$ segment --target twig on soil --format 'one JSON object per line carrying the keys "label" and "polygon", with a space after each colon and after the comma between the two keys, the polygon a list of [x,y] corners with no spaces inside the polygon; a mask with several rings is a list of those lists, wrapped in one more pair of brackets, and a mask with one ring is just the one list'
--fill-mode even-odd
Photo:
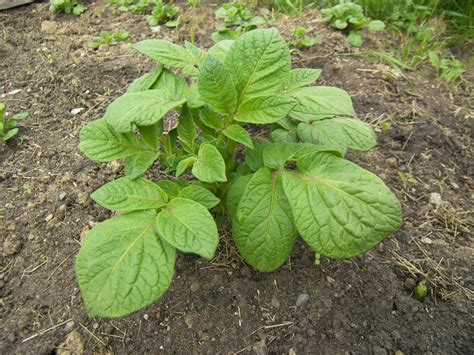
{"label": "twig on soil", "polygon": [[30,274],[32,273],[48,262],[46,259],[45,261],[44,261],[32,269],[30,270],[24,270],[22,274],[21,279],[23,279],[23,278],[26,274]]}
{"label": "twig on soil", "polygon": [[44,334],[61,326],[73,320],[72,319],[71,317],[70,319],[66,320],[51,327],[45,329],[29,337],[22,340],[22,342],[26,342],[39,336]]}
{"label": "twig on soil", "polygon": [[47,279],[48,282],[54,274],[68,259],[77,252],[77,250],[75,251],[69,255],[61,262],[60,263],[53,271],[49,276]]}
{"label": "twig on soil", "polygon": [[294,322],[290,321],[272,325],[265,325],[258,328],[247,336],[246,337],[246,338],[251,336],[259,331],[263,329],[265,330],[270,329],[277,328],[285,326],[289,326],[294,324]]}
{"label": "twig on soil", "polygon": [[413,129],[410,133],[410,134],[407,139],[404,143],[401,149],[403,151],[408,143],[414,132],[414,131]]}
{"label": "twig on soil", "polygon": [[79,321],[79,325],[85,330],[97,341],[105,347],[107,345],[99,338],[85,326],[81,323]]}

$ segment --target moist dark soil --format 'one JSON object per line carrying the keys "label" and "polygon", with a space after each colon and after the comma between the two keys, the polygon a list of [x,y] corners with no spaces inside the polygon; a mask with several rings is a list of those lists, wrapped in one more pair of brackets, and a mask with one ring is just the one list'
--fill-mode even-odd
{"label": "moist dark soil", "polygon": [[[216,258],[209,262],[192,255],[178,255],[174,284],[166,295],[155,304],[126,318],[111,320],[87,317],[74,275],[74,261],[82,240],[93,226],[111,215],[88,198],[91,191],[123,174],[122,163],[96,164],[82,155],[77,148],[79,131],[86,123],[100,117],[109,103],[135,78],[152,69],[155,63],[134,52],[127,43],[90,50],[86,45],[103,30],[127,29],[133,41],[149,38],[163,38],[178,42],[190,38],[191,24],[187,21],[177,30],[161,27],[151,31],[144,16],[114,12],[102,3],[91,3],[84,16],[50,15],[47,3],[37,3],[0,13],[0,98],[12,112],[30,112],[17,137],[0,147],[0,235],[2,254],[0,265],[0,353],[70,353],[155,353],[360,354],[469,354],[474,350],[472,307],[473,288],[472,200],[474,195],[472,176],[472,139],[473,103],[469,87],[469,72],[456,90],[438,82],[431,71],[406,72],[404,77],[385,64],[372,62],[347,45],[344,36],[325,27],[316,11],[294,18],[281,17],[272,22],[288,40],[295,25],[311,26],[323,34],[323,42],[314,48],[293,53],[294,65],[324,69],[318,85],[334,85],[350,92],[360,119],[372,124],[378,132],[379,147],[368,153],[350,153],[348,157],[381,177],[402,201],[405,226],[369,253],[351,260],[333,261],[323,258],[317,267],[313,252],[299,241],[289,261],[275,273],[259,273],[246,266],[236,253],[228,228],[221,229],[222,241]],[[201,10],[186,13],[184,19],[195,18],[195,42],[206,48],[212,44],[209,36],[215,27],[209,4]],[[363,49],[384,50],[390,45],[384,34],[366,35]],[[411,295],[418,282],[427,282],[428,294],[421,302]]]}

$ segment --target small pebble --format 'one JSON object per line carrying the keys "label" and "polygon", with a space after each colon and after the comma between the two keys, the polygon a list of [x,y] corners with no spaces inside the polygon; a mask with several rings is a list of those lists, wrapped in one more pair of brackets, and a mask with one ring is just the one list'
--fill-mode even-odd
{"label": "small pebble", "polygon": [[437,206],[441,205],[442,201],[441,195],[438,193],[431,193],[430,196],[430,203]]}
{"label": "small pebble", "polygon": [[77,196],[77,203],[83,206],[88,206],[90,201],[89,202],[89,197],[86,193],[80,192]]}
{"label": "small pebble", "polygon": [[14,234],[10,234],[12,235],[7,236],[3,244],[3,253],[6,255],[13,255],[19,252],[22,246],[22,242],[20,238],[19,238]]}
{"label": "small pebble", "polygon": [[74,321],[69,321],[71,322],[66,323],[64,330],[65,332],[69,332],[73,330],[75,324]]}
{"label": "small pebble", "polygon": [[48,214],[45,219],[46,222],[48,222],[52,220],[53,218],[53,214]]}
{"label": "small pebble", "polygon": [[67,193],[63,191],[59,193],[59,199],[60,201],[64,200],[65,196],[66,198]]}
{"label": "small pebble", "polygon": [[397,159],[394,157],[390,157],[386,159],[386,164],[389,166],[394,167],[398,165]]}
{"label": "small pebble", "polygon": [[190,290],[193,292],[195,292],[199,290],[200,286],[199,282],[195,281],[193,282],[192,282],[190,286]]}
{"label": "small pebble", "polygon": [[309,294],[305,293],[301,293],[303,294],[298,295],[296,302],[296,306],[300,306],[308,302],[310,297]]}
{"label": "small pebble", "polygon": [[147,322],[149,319],[149,315],[148,314],[144,314],[143,317]]}

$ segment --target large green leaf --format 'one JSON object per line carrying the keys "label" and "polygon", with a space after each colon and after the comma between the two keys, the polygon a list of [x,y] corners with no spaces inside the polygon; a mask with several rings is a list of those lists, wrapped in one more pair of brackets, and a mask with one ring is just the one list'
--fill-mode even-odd
{"label": "large green leaf", "polygon": [[104,118],[117,132],[128,132],[132,130],[133,124],[144,126],[148,126],[159,122],[167,112],[183,104],[187,100],[183,99],[176,101],[170,100],[168,96],[163,90],[155,89],[133,93],[125,94],[117,99],[109,105],[105,113]]}
{"label": "large green leaf", "polygon": [[309,85],[316,81],[319,77],[321,73],[321,69],[301,68],[291,70],[290,75],[290,82],[288,86],[288,90],[293,90],[297,88]]}
{"label": "large green leaf", "polygon": [[192,174],[201,181],[210,183],[213,182],[222,182],[227,181],[226,177],[225,168],[225,163],[219,151],[211,144],[206,143],[201,145],[198,154],[197,160],[194,164],[192,170]]}
{"label": "large green leaf", "polygon": [[161,180],[157,182],[157,185],[164,191],[165,191],[168,196],[168,200],[174,198],[178,196],[180,191],[180,185],[179,185],[175,182],[168,180]]}
{"label": "large green leaf", "polygon": [[76,261],[76,274],[87,312],[90,316],[113,317],[121,317],[138,310],[152,303],[164,294],[172,282],[175,259],[175,248],[160,240],[154,231],[156,220],[154,212],[134,212],[113,218],[95,226],[88,235],[81,248]]}
{"label": "large green leaf", "polygon": [[273,175],[269,169],[264,167],[258,170],[248,183],[238,205],[237,216],[233,221],[233,237],[240,253],[248,263],[258,270],[265,272],[273,271],[278,268],[288,259],[296,239],[296,231],[291,213],[291,209],[282,187],[281,176]]}
{"label": "large green leaf", "polygon": [[296,143],[280,142],[274,142],[266,145],[263,149],[262,154],[263,164],[267,167],[274,170],[284,167],[285,163],[290,160],[293,155],[295,155],[298,150],[302,147]]}
{"label": "large green leaf", "polygon": [[235,219],[237,213],[238,205],[245,191],[247,185],[253,176],[253,174],[248,175],[240,176],[236,178],[230,183],[227,191],[226,200],[226,206],[228,215],[233,219]]}
{"label": "large green leaf", "polygon": [[253,145],[252,140],[248,132],[242,127],[238,125],[234,124],[233,125],[229,125],[223,132],[225,136],[236,142],[240,143],[252,149]]}
{"label": "large green leaf", "polygon": [[259,124],[267,124],[277,122],[286,116],[296,104],[296,101],[292,98],[281,95],[270,95],[268,96],[260,96],[252,97],[242,103],[239,107],[234,119],[238,121]]}
{"label": "large green leaf", "polygon": [[298,171],[283,172],[283,185],[285,193],[290,203],[297,229],[303,238],[316,252],[331,258],[348,258],[365,252],[376,245],[401,225],[401,205],[395,196],[377,176],[348,161],[329,153],[319,153],[314,155],[312,161],[306,163],[304,170],[299,166]]}
{"label": "large green leaf", "polygon": [[263,151],[265,147],[271,144],[270,142],[262,140],[255,140],[253,141],[254,145],[254,149],[246,149],[245,154],[245,162],[252,171],[256,171],[261,167],[263,166]]}
{"label": "large green leaf", "polygon": [[228,114],[233,113],[237,105],[237,92],[231,74],[224,64],[210,55],[206,60],[202,68],[198,83],[198,88],[202,99],[217,112],[224,114]]}
{"label": "large green leaf", "polygon": [[132,47],[141,53],[165,65],[178,68],[184,68],[189,65],[197,64],[195,55],[186,49],[165,40],[153,39],[149,39],[135,43]]}
{"label": "large green leaf", "polygon": [[190,96],[190,90],[184,78],[173,73],[167,69],[163,69],[162,73],[156,82],[152,85],[151,89],[161,89],[165,98],[170,101],[179,101],[183,99],[188,99]]}
{"label": "large green leaf", "polygon": [[219,60],[219,61],[224,62],[227,54],[231,47],[234,42],[233,40],[222,40],[211,47],[208,51],[208,55],[212,56]]}
{"label": "large green leaf", "polygon": [[195,66],[201,66],[204,62],[206,58],[206,52],[202,49],[196,46],[192,43],[188,41],[185,41],[185,48],[188,52],[193,58],[192,63]]}
{"label": "large green leaf", "polygon": [[123,177],[104,185],[91,194],[91,198],[102,206],[112,211],[127,212],[139,210],[157,209],[165,205],[168,200],[166,193],[157,185],[147,179],[141,178],[134,179],[127,177]]}
{"label": "large green leaf", "polygon": [[194,146],[195,140],[197,133],[195,127],[192,113],[188,106],[184,105],[180,116],[178,125],[177,129],[178,137],[185,150],[190,153],[194,153]]}
{"label": "large green leaf", "polygon": [[279,92],[283,89],[284,84],[288,82],[291,68],[291,59],[289,50],[285,42],[276,29],[257,29],[246,33],[239,38],[234,42],[226,56],[225,63],[231,73],[239,95],[239,102],[243,102],[247,97],[273,94]]}
{"label": "large green leaf", "polygon": [[86,156],[95,161],[106,162],[146,152],[151,152],[150,148],[142,144],[133,136],[121,134],[113,130],[104,119],[99,119],[88,124],[80,130],[80,141],[79,148]]}
{"label": "large green leaf", "polygon": [[209,260],[213,258],[219,241],[217,227],[211,215],[203,205],[192,200],[183,198],[176,198],[171,200],[165,208],[158,214],[157,225],[159,235],[167,241],[171,245],[184,252],[190,252],[195,253]]}
{"label": "large green leaf", "polygon": [[157,81],[163,70],[163,67],[164,66],[160,65],[152,71],[136,79],[131,83],[127,89],[127,93],[131,93],[143,91],[150,89],[155,82]]}
{"label": "large green leaf", "polygon": [[135,178],[140,176],[144,174],[153,164],[157,159],[160,153],[154,152],[144,152],[137,154],[125,158],[125,163],[124,167],[125,175],[131,178]]}
{"label": "large green leaf", "polygon": [[355,113],[352,104],[352,100],[346,91],[333,87],[316,86],[312,87],[305,87],[292,91],[291,94],[298,102],[296,106],[290,111],[290,116],[301,121],[311,121],[336,116],[344,116],[355,117]]}
{"label": "large green leaf", "polygon": [[199,117],[203,124],[208,127],[215,129],[221,129],[224,127],[224,123],[222,119],[218,114],[211,110],[206,107],[205,107],[200,110],[199,111]]}
{"label": "large green leaf", "polygon": [[220,199],[216,197],[213,193],[208,190],[200,185],[193,184],[189,186],[182,189],[179,194],[179,197],[189,199],[199,203],[208,209],[215,207],[220,201]]}
{"label": "large green leaf", "polygon": [[376,136],[370,125],[357,119],[341,118],[326,119],[315,121],[308,123],[303,122],[298,125],[297,132],[299,139],[304,142],[335,147],[343,150],[350,148],[357,150],[371,150],[376,144]]}

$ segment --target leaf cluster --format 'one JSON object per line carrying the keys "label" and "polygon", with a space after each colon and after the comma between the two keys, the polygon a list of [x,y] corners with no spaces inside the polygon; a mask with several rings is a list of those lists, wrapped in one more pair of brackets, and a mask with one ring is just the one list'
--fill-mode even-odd
{"label": "leaf cluster", "polygon": [[291,35],[291,42],[295,47],[300,49],[309,48],[313,47],[316,44],[321,43],[322,39],[322,34],[314,35],[316,36],[310,35],[314,28],[308,27],[309,28],[297,26],[294,30]]}
{"label": "leaf cluster", "polygon": [[255,16],[245,3],[240,3],[230,2],[224,4],[214,12],[216,20],[222,21],[224,26],[218,27],[217,31],[212,34],[212,38],[215,43],[224,40],[234,40],[244,33],[255,29],[260,26],[266,23],[265,19],[260,16]]}
{"label": "leaf cluster", "polygon": [[362,35],[362,29],[368,29],[371,31],[378,31],[383,30],[385,26],[383,22],[379,20],[372,21],[364,15],[362,7],[352,2],[348,1],[349,2],[343,2],[332,7],[320,10],[325,17],[323,20],[329,23],[331,27],[340,30],[342,30],[348,33],[348,41],[352,46],[359,47],[363,44]]}
{"label": "leaf cluster", "polygon": [[99,37],[96,37],[93,41],[88,44],[88,47],[92,49],[98,49],[102,45],[108,46],[112,46],[125,41],[130,41],[130,37],[128,32],[124,30],[117,30],[112,32],[102,31]]}
{"label": "leaf cluster", "polygon": [[4,103],[0,102],[0,137],[4,143],[5,142],[10,139],[18,133],[19,129],[19,124],[18,126],[19,121],[23,120],[28,118],[28,113],[24,112],[16,114],[8,118],[7,112],[7,108]]}
{"label": "leaf cluster", "polygon": [[[400,225],[401,211],[399,202],[379,178],[344,158],[347,149],[368,150],[376,145],[375,134],[370,126],[356,118],[350,96],[341,89],[324,86],[310,86],[319,78],[320,70],[304,68],[292,69],[289,47],[275,29],[258,29],[246,33],[236,40],[221,41],[206,51],[187,42],[182,47],[163,40],[145,40],[134,45],[135,50],[159,62],[155,69],[132,82],[126,93],[110,104],[103,117],[86,125],[81,131],[79,149],[91,159],[101,163],[122,158],[125,162],[125,176],[103,186],[91,195],[98,204],[120,214],[92,228],[77,257],[76,272],[87,310],[92,315],[111,317],[123,316],[148,305],[164,294],[172,282],[176,250],[212,259],[218,244],[218,228],[209,209],[226,216],[232,225],[232,235],[240,254],[255,269],[266,272],[275,270],[285,263],[290,255],[298,234],[316,253],[332,258],[347,258],[363,253],[376,245]],[[156,182],[143,178],[143,174],[155,163],[167,174],[187,175],[188,179],[164,179]],[[248,131],[249,125],[268,125],[269,140],[254,140]]]}
{"label": "leaf cluster", "polygon": [[73,13],[74,15],[79,16],[88,9],[87,8],[86,6],[77,2],[77,0],[50,0],[50,5],[49,10],[54,13],[57,12],[63,12],[67,14]]}
{"label": "leaf cluster", "polygon": [[151,13],[147,18],[148,24],[153,27],[163,23],[168,27],[176,27],[178,22],[174,21],[178,14],[180,9],[178,6],[171,4],[167,4],[160,0],[155,0],[155,4]]}
{"label": "leaf cluster", "polygon": [[117,8],[122,12],[128,12],[137,14],[141,14],[148,13],[152,10],[155,5],[159,0],[107,0],[108,4]]}

